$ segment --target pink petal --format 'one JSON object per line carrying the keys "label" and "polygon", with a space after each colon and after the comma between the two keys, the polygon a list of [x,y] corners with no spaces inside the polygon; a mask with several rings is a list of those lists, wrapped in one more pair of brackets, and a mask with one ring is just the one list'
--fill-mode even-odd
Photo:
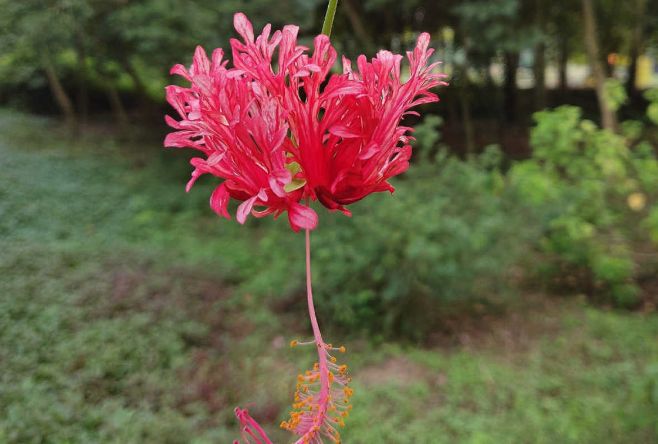
{"label": "pink petal", "polygon": [[371,143],[360,153],[359,158],[360,159],[365,160],[370,158],[376,154],[379,150],[379,148],[376,143]]}
{"label": "pink petal", "polygon": [[310,72],[306,70],[302,69],[297,72],[297,73],[293,75],[293,79],[294,78],[308,77],[310,74]]}
{"label": "pink petal", "polygon": [[227,208],[230,197],[228,191],[224,182],[217,187],[212,194],[210,200],[210,205],[213,210],[220,216],[229,219],[232,217],[228,214]]}
{"label": "pink petal", "polygon": [[243,202],[238,208],[236,218],[240,224],[244,224],[248,216],[251,212],[255,203],[258,198],[258,195],[256,195]]}
{"label": "pink petal", "polygon": [[419,35],[419,36],[417,40],[417,46],[416,48],[423,52],[426,52],[429,45],[430,40],[430,36],[428,32],[424,32]]}
{"label": "pink petal", "polygon": [[289,222],[294,231],[298,232],[300,228],[311,230],[317,226],[318,221],[318,217],[314,210],[309,207],[302,205],[298,203],[292,202],[288,210],[288,214]]}
{"label": "pink petal", "polygon": [[340,124],[335,124],[329,129],[329,133],[336,136],[344,138],[357,138],[361,136],[360,132],[357,128],[351,127],[346,126],[348,125]]}
{"label": "pink petal", "polygon": [[212,58],[212,69],[214,72],[218,71],[221,66],[222,60],[224,53],[222,48],[217,48],[213,51]]}
{"label": "pink petal", "polygon": [[237,32],[245,39],[246,43],[254,43],[254,34],[252,25],[247,18],[243,13],[236,13],[234,16],[234,26]]}
{"label": "pink petal", "polygon": [[183,131],[169,133],[165,138],[164,142],[164,146],[169,147],[186,147],[190,145],[189,138],[190,136],[189,132]]}
{"label": "pink petal", "polygon": [[177,64],[170,70],[170,74],[173,75],[179,75],[185,78],[186,79],[191,81],[192,77],[190,75],[188,71],[183,65],[179,64]]}
{"label": "pink petal", "polygon": [[[202,173],[197,169],[195,169],[192,173],[192,178],[190,179],[186,185],[186,192],[190,193],[189,192],[191,188]],[[212,201],[212,196],[211,198],[211,203]]]}
{"label": "pink petal", "polygon": [[271,173],[268,178],[269,183],[270,187],[276,196],[280,197],[285,197],[286,193],[283,187],[292,181],[292,175],[289,170],[284,168],[285,169],[276,170]]}
{"label": "pink petal", "polygon": [[[256,421],[252,418],[249,415],[246,408],[244,409],[240,409],[236,407],[234,410],[236,416],[240,422],[241,428],[244,431],[248,432],[257,443],[264,444],[272,444],[272,443],[267,436],[264,431]],[[252,429],[260,436],[256,437],[255,435],[251,430]],[[239,444],[239,441],[234,441],[234,444]],[[246,438],[243,434],[246,442],[250,442]]]}
{"label": "pink petal", "polygon": [[210,70],[210,62],[207,56],[205,50],[201,46],[197,46],[194,56],[193,61],[192,70],[191,74],[194,75],[205,74],[209,74]]}
{"label": "pink petal", "polygon": [[176,129],[180,129],[180,127],[178,121],[174,120],[174,119],[167,115],[165,115],[165,120],[168,126],[172,127]]}

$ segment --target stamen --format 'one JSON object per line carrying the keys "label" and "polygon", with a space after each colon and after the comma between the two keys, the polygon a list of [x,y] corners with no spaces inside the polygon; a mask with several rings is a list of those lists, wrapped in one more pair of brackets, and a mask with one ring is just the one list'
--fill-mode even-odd
{"label": "stamen", "polygon": [[315,340],[305,342],[301,342],[297,340],[293,340],[292,342],[291,340],[290,346],[293,347],[299,345],[301,346],[306,345],[310,345],[315,343]]}

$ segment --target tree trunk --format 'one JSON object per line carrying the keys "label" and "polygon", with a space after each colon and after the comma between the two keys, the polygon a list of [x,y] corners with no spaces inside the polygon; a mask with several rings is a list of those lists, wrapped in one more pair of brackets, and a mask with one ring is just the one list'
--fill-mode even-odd
{"label": "tree trunk", "polygon": [[58,106],[64,115],[71,136],[74,137],[77,132],[77,121],[72,101],[65,91],[47,54],[43,53],[42,56],[42,62],[44,70],[46,74],[51,92]]}
{"label": "tree trunk", "polygon": [[468,45],[464,44],[464,59],[460,69],[460,78],[459,97],[461,112],[461,117],[465,138],[465,151],[464,156],[467,160],[475,151],[475,142],[474,129],[471,116],[471,109],[468,94],[469,81],[468,76]]}
{"label": "tree trunk", "polygon": [[627,94],[631,101],[635,102],[637,98],[637,87],[636,83],[637,69],[637,60],[641,53],[645,8],[646,10],[646,0],[636,0],[636,13],[635,24],[633,28],[630,50],[630,59],[629,76],[626,85]]}
{"label": "tree trunk", "polygon": [[78,86],[77,102],[77,106],[80,124],[78,129],[81,130],[87,124],[88,116],[88,89],[86,63],[86,52],[84,46],[84,41],[82,35],[78,33],[76,33],[75,43],[77,55],[77,70],[76,74]]}
{"label": "tree trunk", "polygon": [[128,60],[122,60],[120,63],[121,67],[125,70],[132,79],[139,96],[139,104],[138,102],[139,113],[142,118],[149,122],[157,115],[161,120],[161,117],[154,107],[153,102],[150,100],[146,86],[140,77],[137,71]]}
{"label": "tree trunk", "polygon": [[561,100],[562,102],[566,102],[568,90],[568,57],[569,53],[568,42],[568,36],[561,34],[559,38],[559,58],[558,62],[559,66],[559,84]]}
{"label": "tree trunk", "polygon": [[106,90],[111,107],[113,111],[122,130],[128,129],[130,122],[128,116],[122,103],[120,97],[119,93],[113,81],[109,80],[106,80]]}
{"label": "tree trunk", "polygon": [[470,103],[468,99],[468,94],[465,86],[461,86],[459,95],[461,107],[461,113],[463,126],[465,137],[465,151],[464,156],[467,160],[475,151],[475,138],[474,129],[471,116]]}
{"label": "tree trunk", "polygon": [[516,76],[519,60],[519,52],[505,52],[506,67],[506,71],[504,87],[504,114],[506,123],[511,124],[516,123],[517,111],[517,95]]}
{"label": "tree trunk", "polygon": [[602,119],[602,125],[604,129],[609,129],[616,132],[617,126],[617,120],[616,113],[608,108],[606,104],[605,91],[605,82],[606,78],[604,69],[599,58],[599,51],[596,30],[595,18],[592,0],[583,0],[583,8],[585,40],[586,51],[592,73],[594,77],[597,96]]}
{"label": "tree trunk", "polygon": [[545,66],[545,51],[546,47],[544,39],[545,23],[545,14],[542,0],[535,0],[535,25],[541,34],[540,39],[535,45],[534,52],[534,94],[535,110],[538,111],[546,108]]}
{"label": "tree trunk", "polygon": [[538,111],[546,108],[546,98],[545,75],[545,45],[543,41],[538,43],[535,45],[534,56],[535,60],[534,63],[534,72],[535,86],[534,90],[535,96],[535,110]]}

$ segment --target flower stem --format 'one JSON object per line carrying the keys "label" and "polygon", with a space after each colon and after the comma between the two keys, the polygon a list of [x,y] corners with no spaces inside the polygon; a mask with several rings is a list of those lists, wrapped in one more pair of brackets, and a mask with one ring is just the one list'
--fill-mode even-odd
{"label": "flower stem", "polygon": [[337,7],[338,0],[329,0],[329,2],[326,13],[322,29],[322,34],[323,34],[329,37],[331,33],[334,19]]}
{"label": "flower stem", "polygon": [[305,230],[306,248],[306,266],[307,288],[307,297],[309,313],[311,321],[315,342],[317,347],[320,375],[320,384],[321,386],[319,404],[321,407],[319,413],[321,419],[326,414],[327,404],[327,398],[329,394],[329,389],[328,366],[327,355],[317,320],[314,307],[311,284],[311,267],[310,244],[310,230]]}
{"label": "flower stem", "polygon": [[322,346],[322,339],[320,331],[315,312],[312,293],[311,278],[311,268],[310,245],[310,230],[305,230],[306,248],[306,270],[307,292],[307,299],[310,318],[314,335],[315,341],[318,347]]}

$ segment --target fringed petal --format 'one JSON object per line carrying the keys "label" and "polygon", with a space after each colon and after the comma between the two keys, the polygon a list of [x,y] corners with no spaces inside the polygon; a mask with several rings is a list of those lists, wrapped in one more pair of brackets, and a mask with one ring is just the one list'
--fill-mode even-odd
{"label": "fringed petal", "polygon": [[227,210],[228,204],[230,196],[226,188],[226,184],[222,183],[215,189],[211,196],[210,201],[210,206],[219,216],[228,219],[232,219]]}
{"label": "fringed petal", "polygon": [[309,207],[294,202],[293,201],[288,209],[288,214],[289,222],[293,230],[297,232],[302,229],[312,230],[316,228],[318,221],[317,213]]}

